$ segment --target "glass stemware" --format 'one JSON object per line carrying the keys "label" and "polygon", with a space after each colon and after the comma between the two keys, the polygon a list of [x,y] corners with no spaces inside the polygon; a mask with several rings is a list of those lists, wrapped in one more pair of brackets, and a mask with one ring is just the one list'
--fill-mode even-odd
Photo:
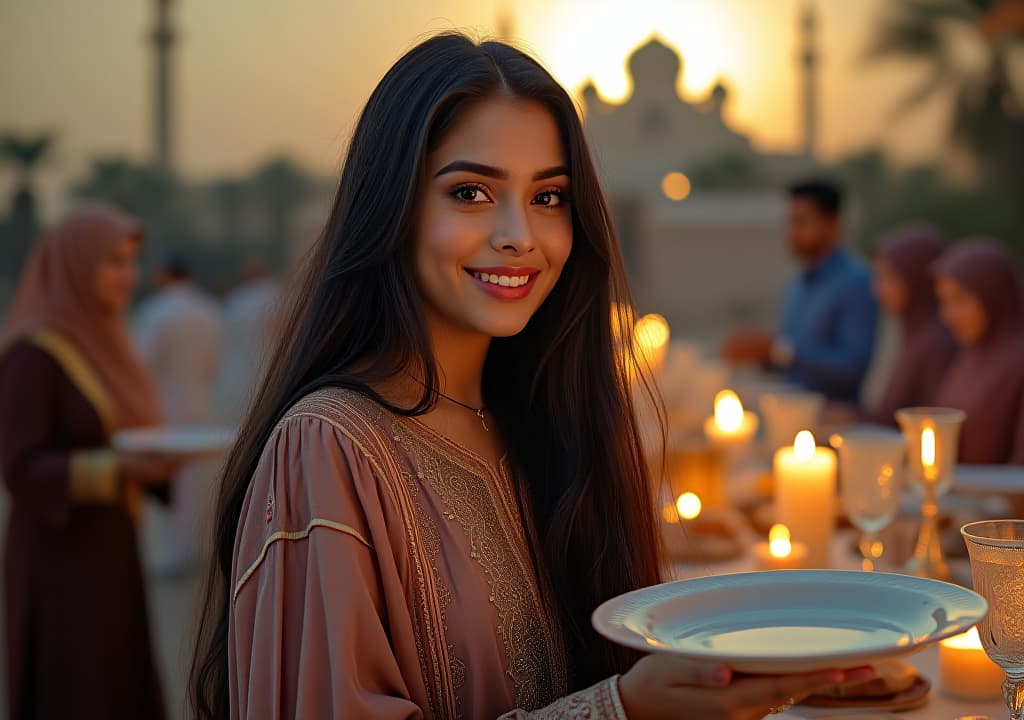
{"label": "glass stemware", "polygon": [[1003,684],[1004,698],[1012,720],[1021,720],[1024,709],[1024,520],[989,520],[967,524],[961,529],[970,557],[974,590],[986,598],[990,608],[989,615],[978,625],[982,644],[989,657],[1005,671],[1006,678]]}
{"label": "glass stemware", "polygon": [[897,410],[896,415],[907,445],[909,474],[915,488],[922,496],[922,524],[913,555],[905,568],[912,575],[947,581],[951,579],[949,566],[943,555],[938,528],[938,498],[947,492],[953,483],[953,471],[956,466],[960,427],[966,416],[964,412],[955,409],[922,407]]}
{"label": "glass stemware", "polygon": [[831,436],[831,444],[839,454],[840,496],[844,511],[850,520],[862,533],[859,545],[862,556],[862,568],[867,571],[874,570],[885,549],[879,534],[894,518],[897,513],[905,452],[905,443],[900,433],[885,428],[862,426]]}

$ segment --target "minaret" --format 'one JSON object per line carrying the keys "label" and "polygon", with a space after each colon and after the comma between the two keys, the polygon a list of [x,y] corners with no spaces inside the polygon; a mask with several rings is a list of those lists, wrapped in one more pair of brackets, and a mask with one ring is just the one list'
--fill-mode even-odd
{"label": "minaret", "polygon": [[172,0],[156,0],[157,12],[157,22],[149,38],[155,51],[154,124],[154,162],[163,170],[169,172],[173,169],[172,95],[171,68],[171,52],[175,43],[175,33],[170,21],[170,8]]}
{"label": "minaret", "polygon": [[818,123],[817,102],[817,69],[819,58],[817,47],[817,31],[818,19],[816,6],[814,0],[804,0],[800,18],[801,51],[799,59],[803,85],[803,127],[804,153],[813,159],[817,148]]}

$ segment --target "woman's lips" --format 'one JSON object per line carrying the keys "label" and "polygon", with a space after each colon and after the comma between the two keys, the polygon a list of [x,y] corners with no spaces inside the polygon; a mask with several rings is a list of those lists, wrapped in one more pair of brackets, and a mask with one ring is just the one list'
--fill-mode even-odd
{"label": "woman's lips", "polygon": [[523,299],[529,295],[540,271],[532,268],[498,267],[491,268],[465,268],[467,272],[479,288],[496,299],[513,301]]}

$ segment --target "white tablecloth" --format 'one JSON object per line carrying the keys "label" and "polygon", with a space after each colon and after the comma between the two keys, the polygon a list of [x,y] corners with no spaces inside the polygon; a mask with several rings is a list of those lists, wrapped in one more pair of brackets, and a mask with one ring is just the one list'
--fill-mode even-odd
{"label": "white tablecloth", "polygon": [[[1010,716],[1001,699],[970,702],[955,700],[944,695],[939,685],[939,662],[937,646],[932,646],[908,658],[922,676],[928,679],[932,684],[929,702],[920,709],[894,714],[883,714],[837,709],[825,709],[797,706],[786,713],[770,717],[795,720],[799,718],[841,718],[871,720],[881,720],[888,718],[910,720],[954,720],[962,716],[973,715],[987,716],[993,720],[1003,720]],[[754,558],[749,554],[732,562],[717,564],[676,564],[671,568],[675,579],[682,579],[756,570]],[[839,532],[833,546],[832,562],[836,569],[859,569],[859,560],[850,550],[854,536],[846,532]]]}

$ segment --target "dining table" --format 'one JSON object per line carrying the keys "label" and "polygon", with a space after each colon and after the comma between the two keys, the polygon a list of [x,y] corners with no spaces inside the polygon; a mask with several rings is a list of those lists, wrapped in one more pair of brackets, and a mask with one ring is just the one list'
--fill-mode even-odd
{"label": "dining table", "polygon": [[[807,718],[857,720],[957,720],[961,718],[999,720],[1008,718],[1009,714],[1001,698],[978,701],[966,701],[947,696],[940,686],[939,649],[936,643],[905,659],[915,667],[919,675],[932,683],[927,703],[920,708],[893,713],[883,710],[824,708],[797,705],[780,714],[769,716],[781,720],[794,720]],[[668,566],[668,579],[679,580],[758,570],[757,561],[753,552],[754,538],[743,544],[750,549],[731,561],[711,563],[694,562],[674,563]],[[860,570],[860,556],[855,552],[856,538],[853,530],[840,530],[833,538],[831,557],[833,570]],[[969,565],[966,560],[958,558],[950,561],[955,577],[969,577]]]}

